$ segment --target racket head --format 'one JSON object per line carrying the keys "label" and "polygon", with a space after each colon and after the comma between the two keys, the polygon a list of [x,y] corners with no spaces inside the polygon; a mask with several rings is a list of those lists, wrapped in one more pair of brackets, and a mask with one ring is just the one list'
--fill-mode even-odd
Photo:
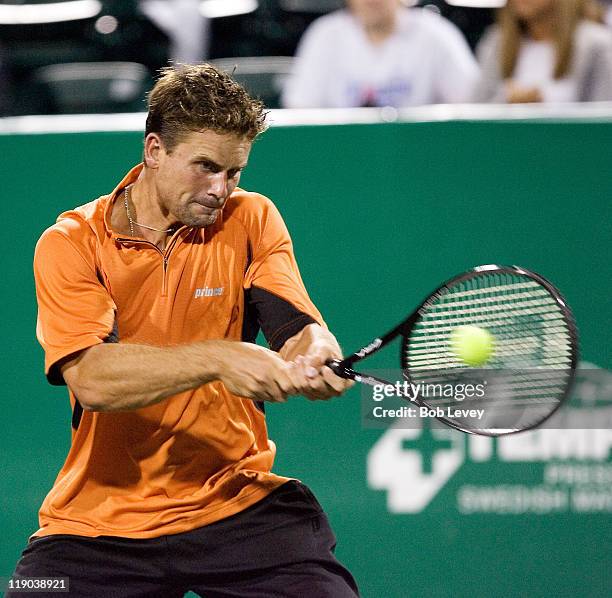
{"label": "racket head", "polygon": [[[481,394],[459,400],[452,395],[440,396],[439,387],[429,386],[433,391],[419,394],[415,400],[419,405],[443,410],[445,414],[435,416],[448,425],[464,432],[492,436],[511,434],[537,427],[553,415],[568,397],[574,380],[578,357],[578,332],[570,309],[558,290],[542,276],[519,266],[486,265],[477,267],[447,281],[422,302],[402,331],[400,360],[404,378],[413,385],[442,385],[445,391],[451,386],[484,384],[472,394]],[[467,364],[456,353],[451,342],[451,332],[460,326],[475,326],[486,329],[493,337],[493,350],[490,358],[477,368]],[[468,410],[474,410],[474,415],[467,415]]]}

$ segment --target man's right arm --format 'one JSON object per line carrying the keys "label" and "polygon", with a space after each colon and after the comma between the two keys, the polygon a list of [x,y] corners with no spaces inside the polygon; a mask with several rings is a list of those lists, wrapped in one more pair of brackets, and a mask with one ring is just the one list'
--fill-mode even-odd
{"label": "man's right arm", "polygon": [[181,346],[165,347],[115,343],[98,344],[69,357],[61,366],[63,378],[85,410],[110,412],[132,410],[155,404],[169,397],[213,381],[221,381],[232,394],[258,401],[284,402],[289,395],[298,395],[307,384],[302,368],[286,362],[275,353],[257,345],[233,341],[211,340]]}
{"label": "man's right arm", "polygon": [[100,279],[94,253],[90,248],[91,232],[88,225],[76,219],[67,219],[44,233],[36,247],[34,263],[38,306],[37,336],[45,351],[45,369],[51,383],[68,385],[84,410],[115,411],[136,409],[157,403],[168,397],[216,380],[223,382],[229,391],[236,395],[259,401],[284,401],[290,395],[297,394],[308,385],[301,368],[286,362],[278,355],[261,347],[236,341],[212,340],[177,346],[161,347],[115,342],[116,305]]}

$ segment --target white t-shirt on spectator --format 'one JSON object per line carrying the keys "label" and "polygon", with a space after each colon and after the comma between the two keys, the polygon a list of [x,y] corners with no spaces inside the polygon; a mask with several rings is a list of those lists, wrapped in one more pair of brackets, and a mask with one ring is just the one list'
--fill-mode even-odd
{"label": "white t-shirt on spectator", "polygon": [[526,87],[536,87],[540,90],[544,103],[578,102],[578,81],[573,77],[567,76],[557,80],[553,79],[553,74],[555,62],[555,49],[551,43],[542,41],[523,40],[512,79],[516,83]]}
{"label": "white t-shirt on spectator", "polygon": [[307,29],[298,47],[292,76],[288,78],[283,97],[284,106],[291,108],[324,107],[354,107],[368,105],[401,107],[437,103],[453,103],[467,101],[479,73],[478,65],[461,32],[450,22],[427,9],[400,9],[395,32],[381,44],[375,46],[369,41],[361,24],[348,10],[337,11],[318,19]]}

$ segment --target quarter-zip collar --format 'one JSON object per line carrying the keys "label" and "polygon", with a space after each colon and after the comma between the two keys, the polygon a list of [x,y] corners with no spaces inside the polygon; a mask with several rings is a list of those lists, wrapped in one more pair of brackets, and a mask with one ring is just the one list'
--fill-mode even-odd
{"label": "quarter-zip collar", "polygon": [[144,168],[144,164],[140,163],[132,168],[124,177],[109,196],[104,212],[104,225],[106,233],[119,242],[136,242],[151,245],[157,249],[162,255],[168,253],[169,248],[175,243],[175,239],[178,233],[185,230],[190,227],[184,225],[178,228],[173,235],[165,250],[159,250],[156,245],[139,237],[134,237],[127,234],[120,234],[112,230],[111,223],[112,210],[119,196],[127,186],[134,183]]}
{"label": "quarter-zip collar", "polygon": [[106,233],[116,242],[126,246],[137,244],[141,246],[149,247],[157,252],[162,259],[163,265],[162,288],[162,297],[167,294],[168,265],[172,250],[177,244],[182,237],[182,233],[194,227],[182,226],[175,231],[164,250],[160,249],[157,245],[145,239],[125,234],[118,233],[111,228],[111,217],[113,208],[119,196],[126,187],[136,181],[144,166],[142,162],[131,169],[108,197],[107,203],[104,209],[104,226]]}

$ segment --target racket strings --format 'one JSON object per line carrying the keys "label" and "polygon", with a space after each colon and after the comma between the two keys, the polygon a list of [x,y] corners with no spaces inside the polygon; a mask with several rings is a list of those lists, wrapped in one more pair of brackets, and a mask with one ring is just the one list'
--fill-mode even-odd
{"label": "racket strings", "polygon": [[472,325],[487,329],[494,336],[494,352],[486,365],[493,368],[514,367],[565,366],[571,362],[572,344],[564,314],[555,299],[548,291],[532,280],[520,280],[519,276],[505,273],[476,276],[451,288],[428,306],[413,329],[408,342],[406,360],[409,367],[415,366],[425,369],[430,365],[466,368],[465,364],[454,354],[450,342],[450,333],[459,326]]}
{"label": "racket strings", "polygon": [[[435,395],[422,398],[423,402],[433,407],[450,407],[462,409],[464,413],[473,408],[486,407],[486,416],[475,421],[469,416],[461,416],[456,421],[468,429],[520,429],[545,418],[562,399],[568,382],[575,350],[566,314],[555,297],[544,287],[526,275],[512,272],[482,272],[447,287],[437,297],[426,304],[404,345],[404,368],[412,383],[446,385],[477,384],[487,378],[485,396],[461,398]],[[450,338],[453,330],[466,324],[487,329],[494,339],[492,354],[480,370],[471,367],[455,354]]]}

